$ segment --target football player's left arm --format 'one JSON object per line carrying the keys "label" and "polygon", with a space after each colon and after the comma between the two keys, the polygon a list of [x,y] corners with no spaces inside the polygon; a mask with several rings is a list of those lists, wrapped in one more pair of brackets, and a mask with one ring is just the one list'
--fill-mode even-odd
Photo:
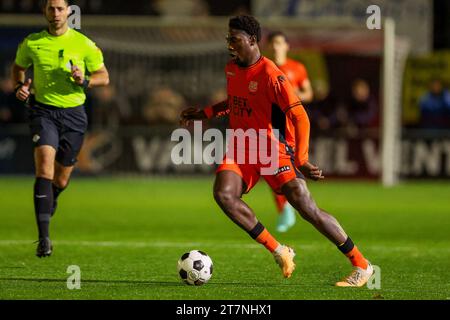
{"label": "football player's left arm", "polygon": [[309,159],[308,151],[309,147],[310,125],[309,119],[305,110],[302,105],[298,105],[287,110],[286,115],[293,124],[295,132],[295,163],[297,168],[308,178],[315,180],[324,179],[322,172],[322,170],[318,167],[310,163],[308,157]]}
{"label": "football player's left arm", "polygon": [[109,75],[108,71],[104,65],[97,70],[91,73],[88,80],[87,78],[78,66],[72,64],[71,69],[71,75],[77,85],[82,86],[86,88],[90,88],[102,86],[107,86],[109,83]]}
{"label": "football player's left arm", "polygon": [[309,156],[308,152],[309,148],[310,124],[308,116],[301,102],[296,95],[292,86],[282,77],[278,77],[274,85],[275,98],[276,102],[282,109],[285,113],[287,117],[292,123],[294,127],[295,141],[295,164],[302,172],[307,177],[314,180],[323,179],[322,171],[316,166],[308,162]]}
{"label": "football player's left arm", "polygon": [[82,85],[88,88],[103,86],[107,86],[109,83],[109,73],[104,63],[104,58],[101,50],[97,47],[95,43],[90,40],[88,40],[86,44],[86,54],[85,59],[86,69],[90,72],[89,79],[81,72],[77,66],[75,69],[72,66],[72,76],[75,80],[77,84]]}
{"label": "football player's left arm", "polygon": [[89,83],[88,87],[91,88],[101,86],[107,86],[109,83],[109,73],[106,67],[102,66],[99,70],[96,71],[91,73],[89,79]]}

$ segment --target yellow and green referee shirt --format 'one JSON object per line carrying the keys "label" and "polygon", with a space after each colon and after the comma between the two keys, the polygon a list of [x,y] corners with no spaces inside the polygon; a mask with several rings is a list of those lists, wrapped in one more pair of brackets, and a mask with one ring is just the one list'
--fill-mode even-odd
{"label": "yellow and green referee shirt", "polygon": [[34,75],[33,86],[34,88],[36,101],[45,104],[63,108],[68,108],[83,105],[86,99],[84,88],[76,84],[71,76],[71,69],[70,60],[85,73],[85,71],[94,72],[103,67],[103,56],[101,51],[94,42],[82,34],[70,28],[62,35],[56,36],[49,34],[47,30],[31,34],[19,45],[16,56],[15,63],[24,68],[28,68],[33,64]]}

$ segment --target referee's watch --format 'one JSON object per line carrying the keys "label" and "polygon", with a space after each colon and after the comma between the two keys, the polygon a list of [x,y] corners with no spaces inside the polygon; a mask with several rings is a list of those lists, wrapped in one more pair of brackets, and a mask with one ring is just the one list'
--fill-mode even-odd
{"label": "referee's watch", "polygon": [[81,86],[85,89],[83,90],[87,90],[89,87],[90,80],[86,78],[85,77],[82,85]]}
{"label": "referee's watch", "polygon": [[17,80],[16,85],[14,89],[14,91],[16,94],[19,89],[20,91],[20,89],[24,84],[22,81],[18,81]]}

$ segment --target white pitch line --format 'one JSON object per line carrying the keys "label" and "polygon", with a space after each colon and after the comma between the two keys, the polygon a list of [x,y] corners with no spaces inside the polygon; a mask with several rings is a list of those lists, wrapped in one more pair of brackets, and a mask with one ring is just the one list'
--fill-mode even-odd
{"label": "white pitch line", "polygon": [[[100,247],[118,247],[141,248],[196,248],[201,248],[205,246],[223,248],[239,248],[252,249],[261,247],[261,245],[254,243],[245,244],[233,242],[217,242],[213,241],[197,242],[181,242],[153,241],[149,242],[141,241],[88,241],[66,240],[57,240],[53,242],[56,245],[79,246]],[[423,248],[414,246],[378,245],[365,245],[364,248],[376,251],[401,251],[405,252],[412,251],[420,254]],[[29,245],[33,244],[34,240],[0,240],[0,246],[23,245]],[[325,248],[323,244],[309,244],[289,243],[299,250],[316,250],[319,248]],[[434,247],[429,247],[426,252],[433,251],[446,253],[450,253],[450,247],[442,247],[438,248]]]}
{"label": "white pitch line", "polygon": [[[85,246],[98,247],[113,247],[150,248],[171,248],[194,247],[207,246],[222,247],[226,248],[231,247],[235,248],[239,247],[244,248],[256,248],[260,246],[253,243],[247,244],[219,242],[163,242],[159,241],[145,242],[123,241],[125,242],[117,241],[81,241],[61,240],[52,241],[56,245]],[[0,240],[0,246],[19,245],[26,245],[33,244],[34,240]]]}

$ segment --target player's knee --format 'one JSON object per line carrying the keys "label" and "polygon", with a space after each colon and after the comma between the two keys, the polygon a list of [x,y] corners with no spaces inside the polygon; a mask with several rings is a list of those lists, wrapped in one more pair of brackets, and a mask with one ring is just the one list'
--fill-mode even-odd
{"label": "player's knee", "polygon": [[290,203],[293,207],[300,211],[304,211],[306,203],[305,202],[305,194],[299,186],[294,186],[296,187],[290,188],[290,189],[286,195],[286,196]]}
{"label": "player's knee", "polygon": [[218,189],[220,190],[214,190],[214,198],[215,200],[220,206],[225,207],[230,207],[232,206],[235,199],[235,197],[232,192],[226,190],[222,190]]}
{"label": "player's knee", "polygon": [[307,220],[307,221],[315,224],[320,223],[321,218],[320,215],[320,211],[317,207],[313,199],[312,199],[308,190],[302,186],[297,187],[292,189],[290,193],[290,200],[291,204],[298,210],[303,219]]}
{"label": "player's knee", "polygon": [[53,182],[55,186],[61,189],[65,189],[67,186],[69,182],[69,177],[68,177],[59,176],[54,178]]}

